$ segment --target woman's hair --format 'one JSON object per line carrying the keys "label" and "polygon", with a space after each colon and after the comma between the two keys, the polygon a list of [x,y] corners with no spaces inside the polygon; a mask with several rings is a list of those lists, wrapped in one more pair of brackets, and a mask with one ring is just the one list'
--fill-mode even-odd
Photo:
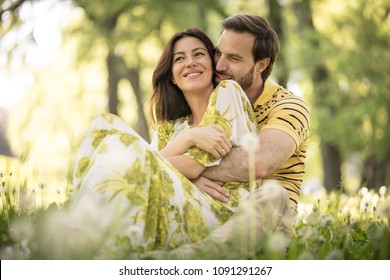
{"label": "woman's hair", "polygon": [[270,58],[270,62],[268,66],[262,73],[262,77],[264,81],[269,77],[272,71],[273,65],[277,58],[279,52],[280,46],[279,38],[274,30],[270,26],[268,22],[265,18],[256,15],[240,14],[238,15],[232,16],[225,19],[221,22],[224,30],[231,30],[240,33],[246,32],[251,34],[255,37],[255,41],[253,46],[252,53],[255,63],[265,58]]}
{"label": "woman's hair", "polygon": [[[152,79],[153,93],[149,102],[149,110],[153,123],[156,124],[166,121],[171,121],[191,114],[190,108],[182,92],[177,85],[173,84],[173,76],[172,72],[173,62],[173,52],[175,44],[178,40],[187,37],[194,37],[202,41],[211,57],[213,73],[215,68],[215,63],[213,58],[214,54],[214,46],[210,38],[202,31],[196,28],[189,28],[187,30],[174,34],[165,47],[158,63],[154,71]],[[214,83],[214,74],[212,80]]]}

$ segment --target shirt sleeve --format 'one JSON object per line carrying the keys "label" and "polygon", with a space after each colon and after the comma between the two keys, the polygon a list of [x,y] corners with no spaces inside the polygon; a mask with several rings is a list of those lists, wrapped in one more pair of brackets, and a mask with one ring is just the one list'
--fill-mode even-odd
{"label": "shirt sleeve", "polygon": [[279,101],[275,103],[269,115],[269,118],[266,125],[261,129],[268,128],[272,128],[281,130],[285,132],[291,136],[294,140],[297,147],[304,141],[308,138],[308,133],[310,125],[310,116],[308,108],[306,104],[300,97],[292,95],[292,96]]}

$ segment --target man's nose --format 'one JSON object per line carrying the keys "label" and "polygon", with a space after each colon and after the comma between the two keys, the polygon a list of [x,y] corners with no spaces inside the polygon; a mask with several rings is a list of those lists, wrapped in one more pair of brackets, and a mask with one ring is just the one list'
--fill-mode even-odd
{"label": "man's nose", "polygon": [[227,69],[227,65],[224,58],[221,56],[215,56],[215,60],[216,70],[219,71],[225,71]]}

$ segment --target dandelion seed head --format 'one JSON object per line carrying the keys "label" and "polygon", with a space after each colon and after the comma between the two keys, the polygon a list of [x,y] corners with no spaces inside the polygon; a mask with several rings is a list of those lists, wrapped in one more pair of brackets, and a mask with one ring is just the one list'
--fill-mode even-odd
{"label": "dandelion seed head", "polygon": [[266,245],[267,249],[272,252],[276,253],[280,253],[282,254],[286,252],[287,247],[289,243],[289,239],[282,233],[278,232],[275,232],[270,235]]}
{"label": "dandelion seed head", "polygon": [[366,195],[362,200],[360,204],[360,212],[363,213],[371,213],[373,210],[373,206],[374,206],[373,202],[371,198],[371,196]]}
{"label": "dandelion seed head", "polygon": [[259,140],[256,134],[252,133],[246,133],[241,139],[240,144],[243,149],[248,153],[254,152],[258,149],[260,145]]}
{"label": "dandelion seed head", "polygon": [[46,188],[46,184],[42,182],[38,184],[38,188],[42,190]]}
{"label": "dandelion seed head", "polygon": [[5,173],[2,171],[0,171],[0,178],[5,177]]}
{"label": "dandelion seed head", "polygon": [[26,190],[21,190],[20,192],[19,207],[22,209],[28,209],[32,207],[32,203],[33,203],[32,197],[29,195],[28,194]]}
{"label": "dandelion seed head", "polygon": [[371,198],[373,205],[376,206],[379,200],[379,195],[375,193],[375,194],[372,195]]}
{"label": "dandelion seed head", "polygon": [[331,224],[332,223],[334,219],[333,216],[329,215],[326,215],[323,219],[324,223],[327,225]]}
{"label": "dandelion seed head", "polygon": [[244,212],[242,213],[253,213],[255,211],[254,206],[254,202],[253,204],[251,199],[247,199],[245,200],[241,203],[240,208],[242,210],[239,210]]}
{"label": "dandelion seed head", "polygon": [[142,237],[142,233],[140,228],[137,226],[131,226],[129,229],[129,236],[131,243],[133,247],[137,247],[140,243]]}
{"label": "dandelion seed head", "polygon": [[380,196],[384,196],[385,195],[387,191],[387,187],[386,186],[382,186],[379,188],[379,192]]}
{"label": "dandelion seed head", "polygon": [[278,197],[280,197],[282,191],[283,192],[286,190],[275,180],[268,180],[264,182],[261,187],[261,190],[264,195],[263,194],[264,199],[268,200],[271,199]]}
{"label": "dandelion seed head", "polygon": [[362,196],[366,195],[368,192],[368,188],[364,187],[360,189],[359,194]]}

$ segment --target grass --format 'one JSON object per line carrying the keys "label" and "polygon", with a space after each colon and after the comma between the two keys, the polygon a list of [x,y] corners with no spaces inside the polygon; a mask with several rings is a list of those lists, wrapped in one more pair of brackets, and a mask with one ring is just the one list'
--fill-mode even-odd
{"label": "grass", "polygon": [[[127,259],[131,253],[131,248],[125,245],[130,241],[122,240],[107,241],[109,230],[114,225],[101,223],[104,213],[99,213],[94,205],[83,205],[83,209],[71,209],[66,206],[69,193],[46,196],[48,187],[44,183],[40,183],[34,188],[29,186],[30,178],[17,177],[16,173],[7,171],[0,173],[1,194],[0,223],[0,259]],[[390,228],[389,224],[390,210],[390,196],[386,187],[382,187],[378,193],[374,191],[363,188],[357,194],[351,195],[335,192],[323,194],[320,198],[307,196],[303,197],[299,208],[297,220],[290,239],[277,232],[265,233],[262,239],[262,250],[256,254],[255,259],[283,259],[302,260],[313,259],[317,260],[332,259],[367,260],[390,259]],[[108,242],[120,242],[124,244],[122,251],[112,251]],[[82,227],[74,227],[75,223],[82,224]],[[283,244],[288,246],[287,254]]]}

